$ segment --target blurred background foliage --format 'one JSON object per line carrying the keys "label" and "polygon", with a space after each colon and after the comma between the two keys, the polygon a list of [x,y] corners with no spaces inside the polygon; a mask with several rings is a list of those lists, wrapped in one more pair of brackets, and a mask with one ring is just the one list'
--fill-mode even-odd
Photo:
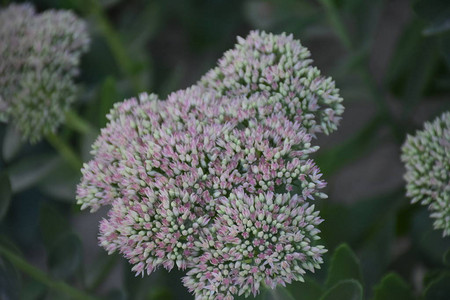
{"label": "blurred background foliage", "polygon": [[[329,137],[318,137],[321,148],[315,157],[327,180],[329,198],[317,204],[325,221],[321,226],[323,242],[329,250],[321,271],[307,276],[306,283],[293,283],[285,289],[262,293],[259,299],[346,299],[450,299],[450,238],[442,239],[442,232],[433,230],[426,208],[408,204],[402,178],[404,171],[399,159],[400,147],[407,135],[450,107],[450,2],[446,0],[302,0],[243,1],[235,0],[32,0],[39,11],[50,9],[71,9],[88,21],[92,40],[90,51],[84,56],[78,81],[82,89],[65,125],[57,133],[84,162],[90,159],[90,146],[106,122],[105,116],[114,103],[144,91],[156,93],[163,99],[171,92],[195,83],[235,41],[237,35],[245,36],[251,29],[291,33],[311,50],[316,64],[324,74],[332,76],[340,87],[346,109],[341,128]],[[0,202],[0,253],[0,299],[88,299],[87,295],[104,299],[192,299],[180,282],[183,272],[161,270],[143,278],[134,277],[127,262],[117,255],[108,256],[96,243],[98,221],[106,212],[94,215],[80,211],[73,198],[81,173],[57,153],[53,147],[64,153],[66,145],[54,145],[44,142],[34,145],[25,144],[11,127],[1,123]],[[89,125],[79,122],[78,115],[87,121]],[[12,2],[1,0],[2,6]]]}

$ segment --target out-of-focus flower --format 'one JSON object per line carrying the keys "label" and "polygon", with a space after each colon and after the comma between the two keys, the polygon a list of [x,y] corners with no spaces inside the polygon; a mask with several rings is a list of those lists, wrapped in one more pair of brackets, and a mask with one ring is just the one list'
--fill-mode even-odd
{"label": "out-of-focus flower", "polygon": [[75,98],[76,88],[73,77],[78,74],[78,66],[81,54],[87,51],[89,40],[85,23],[69,11],[61,11],[49,10],[38,15],[30,4],[13,4],[0,11],[0,71],[0,118],[12,122],[19,130],[25,138],[33,142],[38,141],[43,135],[55,131],[59,124],[63,122],[65,113]]}
{"label": "out-of-focus flower", "polygon": [[230,96],[243,95],[248,96],[255,93],[263,93],[269,101],[278,105],[278,111],[282,111],[292,121],[297,121],[313,136],[319,132],[330,133],[336,129],[344,109],[341,98],[333,80],[322,76],[319,70],[311,65],[312,61],[309,50],[301,45],[300,41],[293,39],[292,35],[283,34],[279,35],[256,31],[252,31],[245,39],[239,38],[235,48],[227,51],[219,61],[218,66],[210,71],[200,80],[199,85],[214,89],[221,94]]}
{"label": "out-of-focus flower", "polygon": [[415,136],[408,135],[405,143],[402,148],[402,161],[405,163],[406,169],[405,179],[407,183],[407,196],[411,198],[413,203],[419,202],[423,205],[428,205],[431,212],[431,217],[435,219],[434,226],[437,229],[442,229],[444,237],[450,235],[450,112],[446,112],[432,122],[425,122],[423,130],[416,132]]}

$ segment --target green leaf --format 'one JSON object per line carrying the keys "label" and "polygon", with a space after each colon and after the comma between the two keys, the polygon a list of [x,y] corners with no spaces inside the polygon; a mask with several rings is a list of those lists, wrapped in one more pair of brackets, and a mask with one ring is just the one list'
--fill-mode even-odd
{"label": "green leaf", "polygon": [[42,154],[38,154],[40,155],[35,155],[22,159],[16,164],[12,165],[8,170],[10,178],[13,193],[17,193],[22,191],[37,183],[41,180],[57,165],[60,158],[54,155]]}
{"label": "green leaf", "polygon": [[73,233],[68,233],[68,234],[61,236],[54,241],[53,245],[50,249],[48,257],[48,264],[51,274],[56,278],[60,278],[65,279],[74,274],[75,270],[76,272],[79,267],[81,262],[81,256],[82,248],[80,239]]}
{"label": "green leaf", "polygon": [[424,297],[425,300],[448,300],[448,296],[450,295],[450,272],[445,272],[440,276],[436,279],[434,280],[425,288]]}
{"label": "green leaf", "polygon": [[291,284],[287,286],[287,287],[293,296],[296,300],[318,300],[322,294],[323,292],[322,287],[314,280],[308,277],[305,277],[305,282],[294,282]]}
{"label": "green leaf", "polygon": [[42,236],[44,244],[47,249],[52,249],[53,245],[60,239],[66,235],[70,232],[70,228],[69,224],[64,216],[62,216],[60,212],[49,204],[43,204],[40,209],[39,224],[40,229]]}
{"label": "green leaf", "polygon": [[395,214],[392,212],[388,212],[387,215],[380,216],[373,226],[370,231],[368,231],[361,242],[363,246],[361,248],[359,254],[364,279],[366,286],[373,286],[380,280],[382,275],[385,274],[391,260],[392,255],[391,248],[392,243],[395,233]]}
{"label": "green leaf", "polygon": [[100,128],[104,127],[107,122],[106,116],[113,107],[114,103],[120,100],[118,94],[116,85],[117,85],[116,81],[113,77],[109,76],[103,82],[101,86],[100,93],[100,99],[99,118],[100,122],[99,123]]}
{"label": "green leaf", "polygon": [[438,34],[450,30],[450,2],[446,0],[418,0],[413,6],[414,10],[419,16],[428,21],[430,25],[424,30],[424,34],[431,35]]}
{"label": "green leaf", "polygon": [[10,162],[18,153],[19,152],[22,145],[23,145],[20,133],[12,126],[8,126],[6,130],[5,135],[3,141],[3,146],[2,151],[3,157],[6,162]]}
{"label": "green leaf", "polygon": [[40,190],[51,197],[56,200],[60,200],[66,202],[75,203],[76,185],[79,183],[81,174],[80,175],[80,171],[70,167],[66,162],[61,160],[55,167],[44,179],[40,181],[39,186]]}
{"label": "green leaf", "polygon": [[281,286],[279,286],[275,289],[272,289],[268,288],[264,298],[264,300],[296,300],[290,292],[285,288]]}
{"label": "green leaf", "polygon": [[334,252],[331,261],[327,279],[326,281],[326,285],[328,288],[333,286],[340,281],[349,279],[353,279],[362,283],[362,275],[359,260],[347,244],[341,244]]}
{"label": "green leaf", "polygon": [[361,285],[358,281],[354,280],[345,280],[339,282],[335,285],[326,291],[324,295],[319,300],[362,300],[363,293],[363,289]]}
{"label": "green leaf", "polygon": [[411,288],[408,285],[401,277],[394,273],[390,273],[383,278],[378,286],[375,287],[375,295],[374,300],[407,300],[414,299]]}
{"label": "green leaf", "polygon": [[371,120],[360,130],[352,137],[341,144],[325,152],[321,153],[315,158],[323,173],[329,176],[350,162],[353,161],[374,148],[374,144],[376,143],[373,138],[383,123],[383,118],[380,116],[376,116]]}
{"label": "green leaf", "polygon": [[47,291],[47,287],[43,284],[39,282],[34,279],[29,278],[26,282],[23,283],[20,293],[20,299],[44,299],[44,295]]}
{"label": "green leaf", "polygon": [[12,192],[10,180],[8,174],[4,171],[0,173],[0,222],[6,214],[8,210],[11,200]]}
{"label": "green leaf", "polygon": [[5,300],[12,300],[19,299],[19,291],[21,290],[20,275],[14,265],[7,260],[0,257],[0,299]]}
{"label": "green leaf", "polygon": [[417,249],[418,249],[427,261],[436,264],[442,264],[442,258],[446,252],[450,249],[450,239],[442,237],[442,230],[438,230],[434,229],[433,224],[434,220],[429,216],[430,212],[424,207],[419,207],[419,210],[413,219],[411,233],[413,245]]}

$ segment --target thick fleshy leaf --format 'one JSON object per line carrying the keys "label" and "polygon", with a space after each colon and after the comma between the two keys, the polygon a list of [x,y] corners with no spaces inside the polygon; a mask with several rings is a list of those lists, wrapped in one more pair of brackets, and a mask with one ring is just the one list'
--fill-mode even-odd
{"label": "thick fleshy leaf", "polygon": [[363,289],[361,285],[358,281],[354,280],[345,280],[339,282],[335,285],[327,290],[324,294],[319,300],[362,300],[363,293]]}
{"label": "thick fleshy leaf", "polygon": [[411,288],[408,285],[401,277],[394,273],[390,273],[383,278],[378,286],[375,287],[375,293],[374,300],[410,300],[414,299]]}
{"label": "thick fleshy leaf", "polygon": [[362,281],[362,275],[359,260],[347,244],[342,244],[335,250],[331,259],[330,267],[328,272],[328,276],[326,282],[326,286],[329,288],[335,285],[340,281],[349,279],[353,279],[361,283]]}
{"label": "thick fleshy leaf", "polygon": [[12,192],[10,180],[8,174],[5,172],[1,172],[0,175],[0,222],[6,214],[8,210],[10,203],[12,195]]}

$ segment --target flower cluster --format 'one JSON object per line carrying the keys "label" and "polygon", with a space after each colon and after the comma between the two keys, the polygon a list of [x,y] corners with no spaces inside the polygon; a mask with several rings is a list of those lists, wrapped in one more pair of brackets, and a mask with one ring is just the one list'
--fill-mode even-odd
{"label": "flower cluster", "polygon": [[69,11],[57,11],[51,10],[37,14],[32,6],[27,4],[12,4],[6,8],[0,11],[0,41],[0,87],[0,119],[12,121],[26,139],[35,142],[47,133],[55,131],[57,127],[63,120],[66,111],[75,98],[76,88],[73,78],[78,72],[78,66],[81,54],[87,51],[89,40],[87,33],[86,24]]}
{"label": "flower cluster", "polygon": [[269,96],[274,96],[273,103],[277,103],[279,110],[283,110],[286,116],[299,122],[313,136],[320,131],[328,134],[336,129],[344,109],[339,92],[331,78],[322,77],[320,71],[311,65],[312,61],[310,51],[301,45],[300,41],[293,39],[292,35],[283,34],[279,35],[256,31],[252,31],[246,39],[238,38],[238,43],[235,48],[225,52],[224,56],[220,59],[217,67],[211,70],[200,80],[199,84],[213,89],[223,95],[233,96],[240,95],[250,95],[256,93],[263,93]]}
{"label": "flower cluster", "polygon": [[402,160],[405,164],[406,168],[405,180],[407,181],[407,196],[411,198],[413,203],[419,202],[423,205],[428,205],[432,212],[431,217],[435,219],[434,226],[437,229],[442,229],[444,237],[450,235],[450,112],[446,112],[432,122],[425,122],[423,130],[417,131],[415,136],[408,135],[407,139],[402,148]]}
{"label": "flower cluster", "polygon": [[322,222],[310,201],[327,196],[319,190],[325,187],[320,171],[309,155],[319,148],[311,144],[313,133],[305,124],[306,115],[295,116],[289,113],[292,108],[281,94],[261,91],[247,94],[220,93],[216,89],[199,84],[190,88],[173,93],[163,102],[154,95],[141,94],[138,99],[131,99],[115,105],[108,116],[109,122],[93,146],[94,159],[84,165],[82,180],[77,189],[77,200],[83,209],[94,211],[105,204],[111,206],[108,217],[100,223],[100,244],[110,253],[118,251],[129,260],[137,274],[150,273],[161,266],[169,270],[175,267],[188,270],[183,284],[199,299],[231,299],[238,295],[257,295],[261,283],[273,287],[302,279],[305,272],[319,267],[325,248],[320,245],[317,226]]}

